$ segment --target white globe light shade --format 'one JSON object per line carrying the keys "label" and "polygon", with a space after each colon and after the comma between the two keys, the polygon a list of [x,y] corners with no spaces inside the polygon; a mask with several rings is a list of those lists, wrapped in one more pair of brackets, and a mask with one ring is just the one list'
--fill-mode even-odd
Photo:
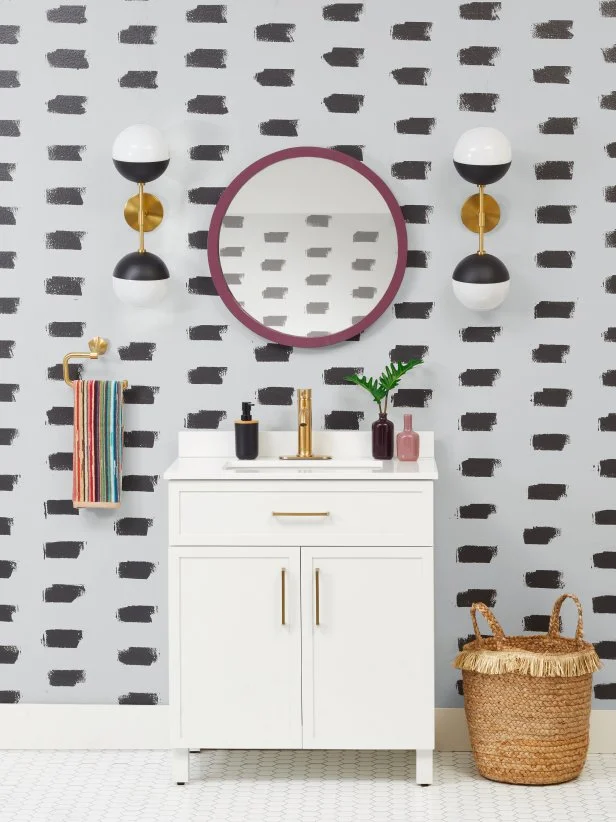
{"label": "white globe light shade", "polygon": [[453,157],[454,162],[470,165],[499,165],[510,163],[512,159],[511,145],[507,137],[500,130],[490,127],[478,127],[463,133],[455,145]]}
{"label": "white globe light shade", "polygon": [[113,144],[112,151],[112,158],[117,161],[135,163],[148,163],[169,160],[170,152],[166,139],[161,131],[149,125],[143,124],[136,124],[128,127],[118,134]]}
{"label": "white globe light shade", "polygon": [[154,280],[127,280],[115,277],[112,277],[113,287],[114,292],[120,301],[129,305],[136,307],[151,307],[161,302],[167,295],[170,279]]}
{"label": "white globe light shade", "polygon": [[487,284],[463,282],[452,280],[453,290],[457,299],[467,308],[478,311],[487,311],[495,309],[502,304],[508,295],[510,284],[510,280]]}

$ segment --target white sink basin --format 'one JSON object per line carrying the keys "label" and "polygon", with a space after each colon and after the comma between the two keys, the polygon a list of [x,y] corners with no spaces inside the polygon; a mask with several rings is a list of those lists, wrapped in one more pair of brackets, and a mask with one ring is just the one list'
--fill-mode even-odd
{"label": "white sink basin", "polygon": [[235,459],[227,461],[223,466],[224,470],[251,469],[263,470],[290,469],[295,470],[309,468],[315,470],[322,470],[326,471],[337,470],[377,470],[383,468],[383,461],[367,458],[348,459],[338,458],[327,460],[283,460],[276,458],[258,458],[254,460],[241,460]]}

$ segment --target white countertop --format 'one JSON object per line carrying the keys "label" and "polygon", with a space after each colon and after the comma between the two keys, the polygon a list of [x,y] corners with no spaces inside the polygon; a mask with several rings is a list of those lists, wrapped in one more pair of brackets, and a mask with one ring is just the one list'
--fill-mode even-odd
{"label": "white countertop", "polygon": [[178,438],[178,457],[163,475],[166,480],[209,480],[222,481],[245,480],[290,480],[294,479],[337,480],[437,480],[438,474],[434,453],[434,432],[420,432],[420,458],[417,462],[381,461],[371,459],[371,435],[369,431],[313,431],[313,453],[331,455],[331,461],[278,461],[280,454],[293,454],[297,446],[297,431],[261,431],[259,435],[259,457],[255,460],[238,461],[235,456],[234,431],[182,431]]}
{"label": "white countertop", "polygon": [[[260,466],[260,459],[243,461],[241,467],[224,467],[230,463],[236,463],[235,458],[229,457],[206,458],[200,457],[180,457],[173,462],[163,475],[166,480],[211,480],[222,481],[245,480],[289,480],[293,479],[338,480],[437,480],[438,476],[436,461],[432,458],[421,458],[416,462],[401,462],[395,459],[388,461],[374,461],[374,468],[363,466],[356,468],[344,467],[344,460],[341,467],[336,467],[336,459],[330,463],[308,462],[298,461],[276,468]],[[264,458],[262,462],[271,465],[272,458]]]}

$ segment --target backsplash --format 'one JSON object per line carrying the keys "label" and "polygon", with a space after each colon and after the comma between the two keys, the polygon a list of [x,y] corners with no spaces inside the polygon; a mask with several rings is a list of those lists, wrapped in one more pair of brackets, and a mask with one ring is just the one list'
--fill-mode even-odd
{"label": "backsplash", "polygon": [[[616,413],[615,326],[616,168],[616,1],[546,0],[542,3],[373,0],[325,4],[303,0],[230,0],[224,5],[162,0],[110,0],[75,5],[0,0],[0,226],[0,402],[0,688],[0,701],[157,704],[167,701],[166,559],[167,529],[163,472],[176,452],[176,433],[183,428],[231,429],[244,400],[251,400],[262,429],[293,429],[296,387],[313,387],[314,428],[368,429],[377,407],[343,378],[359,368],[377,374],[388,359],[425,358],[393,397],[392,416],[399,431],[404,413],[412,410],[416,430],[435,430],[440,476],[436,493],[437,706],[461,706],[457,673],[449,664],[471,629],[468,607],[477,598],[494,605],[508,631],[544,631],[557,588],[578,593],[586,608],[585,627],[606,664],[595,680],[596,707],[616,707]],[[358,339],[331,348],[300,350],[265,342],[236,322],[215,294],[206,262],[207,233],[212,209],[224,188],[245,165],[274,150],[299,145],[332,146],[363,160],[392,187],[407,220],[410,252],[404,284],[390,309]],[[70,350],[83,350],[94,334],[110,338],[105,358],[73,367],[73,376],[127,379],[123,498],[120,512],[74,510],[71,497],[72,395],[62,379],[61,359]],[[476,246],[459,219],[459,207],[473,189],[459,178],[451,161],[458,135],[477,125],[494,125],[510,138],[515,156],[508,176],[489,189],[502,205],[502,222],[485,243],[511,270],[511,294],[502,308],[485,316],[465,310],[452,295],[451,274],[458,261]],[[170,297],[159,310],[135,311],[114,299],[110,277],[118,259],[138,246],[122,215],[123,202],[135,191],[113,168],[110,148],[118,131],[140,121],[163,129],[173,150],[169,170],[146,188],[162,199],[167,217],[146,245],[165,260],[173,276]],[[574,616],[565,610],[564,624],[571,633]]]}

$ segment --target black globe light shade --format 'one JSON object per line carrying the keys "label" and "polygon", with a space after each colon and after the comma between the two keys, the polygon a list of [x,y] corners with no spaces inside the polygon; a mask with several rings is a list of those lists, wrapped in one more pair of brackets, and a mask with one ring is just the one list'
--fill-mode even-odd
{"label": "black globe light shade", "polygon": [[465,132],[459,139],[454,149],[453,160],[455,168],[463,179],[475,185],[490,185],[501,179],[507,172],[511,166],[512,154],[510,142],[502,132],[492,127],[478,127]]}
{"label": "black globe light shade", "polygon": [[117,136],[114,142],[112,150],[112,158],[115,166],[119,173],[127,179],[136,183],[148,183],[162,175],[169,165],[170,153],[168,145],[163,134],[157,129],[144,123],[128,127]]}
{"label": "black globe light shade", "polygon": [[486,253],[482,254],[474,253],[461,260],[456,267],[453,274],[453,288],[455,296],[467,308],[479,311],[491,310],[502,304],[508,294],[510,283],[510,275],[504,263],[494,255]]}
{"label": "black globe light shade", "polygon": [[148,306],[153,305],[161,301],[167,293],[170,275],[166,265],[161,258],[154,254],[146,251],[141,252],[135,251],[124,256],[117,264],[113,273],[113,286],[115,294],[121,301],[136,306]]}

